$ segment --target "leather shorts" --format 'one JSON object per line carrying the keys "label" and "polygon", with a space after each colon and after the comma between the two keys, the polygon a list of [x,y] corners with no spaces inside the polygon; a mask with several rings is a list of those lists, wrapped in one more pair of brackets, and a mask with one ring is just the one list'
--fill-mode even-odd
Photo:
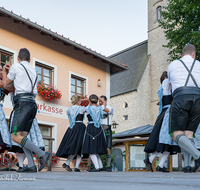
{"label": "leather shorts", "polygon": [[188,130],[189,131],[196,132],[198,126],[200,122],[200,95],[190,94],[186,94],[182,95],[178,95],[174,97],[170,110],[169,123],[169,128],[170,132],[179,131],[184,131]]}
{"label": "leather shorts", "polygon": [[19,131],[23,131],[30,132],[30,131],[32,124],[37,112],[37,107],[36,103],[32,101],[27,101],[28,100],[24,101],[17,101],[13,110],[13,118],[11,122],[11,133],[15,131],[17,132]]}
{"label": "leather shorts", "polygon": [[107,148],[111,149],[112,147],[112,131],[110,126],[105,130],[104,130],[106,137]]}

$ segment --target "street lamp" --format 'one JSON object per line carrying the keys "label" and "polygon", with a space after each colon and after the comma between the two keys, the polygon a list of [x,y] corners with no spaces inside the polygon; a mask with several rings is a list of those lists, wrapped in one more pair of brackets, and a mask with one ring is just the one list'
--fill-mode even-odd
{"label": "street lamp", "polygon": [[116,129],[116,126],[120,124],[117,124],[114,120],[112,123],[113,129]]}

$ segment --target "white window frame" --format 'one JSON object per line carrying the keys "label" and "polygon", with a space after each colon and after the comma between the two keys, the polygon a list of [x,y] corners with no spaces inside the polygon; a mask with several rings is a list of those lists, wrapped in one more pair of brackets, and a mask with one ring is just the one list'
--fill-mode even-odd
{"label": "white window frame", "polygon": [[2,49],[9,52],[13,54],[13,57],[12,64],[17,63],[17,55],[18,57],[17,51],[11,49],[0,45],[0,49]]}
{"label": "white window frame", "polygon": [[71,102],[71,79],[72,75],[75,76],[85,79],[85,90],[84,94],[87,95],[88,95],[88,77],[75,73],[71,71],[69,71],[69,102]]}
{"label": "white window frame", "polygon": [[46,62],[35,58],[33,58],[33,66],[35,69],[36,62],[40,63],[47,66],[52,67],[54,71],[53,74],[53,86],[54,84],[57,88],[57,66]]}
{"label": "white window frame", "polygon": [[37,119],[39,125],[40,124],[50,126],[52,127],[52,138],[56,139],[53,141],[52,142],[52,152],[56,152],[57,150],[57,123],[48,122],[44,121],[38,120]]}

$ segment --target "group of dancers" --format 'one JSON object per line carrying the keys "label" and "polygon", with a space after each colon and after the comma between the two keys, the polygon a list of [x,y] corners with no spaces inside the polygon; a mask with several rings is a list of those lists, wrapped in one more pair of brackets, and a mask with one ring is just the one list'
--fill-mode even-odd
{"label": "group of dancers", "polygon": [[[147,169],[153,172],[152,164],[154,159],[158,154],[162,153],[162,156],[158,166],[156,167],[156,171],[165,172],[169,172],[164,166],[164,164],[170,154],[171,155],[182,152],[184,159],[184,167],[183,171],[186,173],[196,172],[200,170],[200,151],[197,149],[200,148],[200,127],[198,127],[200,122],[200,61],[195,60],[196,50],[195,45],[189,44],[184,47],[181,59],[173,61],[168,67],[168,71],[164,71],[160,79],[161,85],[159,88],[157,93],[159,98],[159,114],[144,150],[147,153],[152,153],[150,157],[146,158],[144,161]],[[193,156],[196,165],[192,171],[191,162]]]}
{"label": "group of dancers", "polygon": [[[30,64],[30,52],[25,48],[19,50],[18,59],[18,63],[11,65],[6,65],[2,68],[0,65],[0,78],[2,78],[0,82],[0,97],[3,102],[5,95],[5,91],[8,91],[11,95],[11,101],[13,105],[13,110],[11,114],[9,127],[8,127],[1,103],[0,110],[0,147],[2,150],[9,151],[8,153],[16,153],[18,160],[18,168],[17,172],[27,172],[32,173],[37,171],[33,158],[33,153],[38,155],[40,159],[40,166],[38,170],[39,172],[43,169],[50,157],[50,152],[44,152],[45,148],[42,136],[36,118],[37,107],[35,102],[35,98],[37,94],[37,74],[34,68]],[[79,167],[82,158],[87,158],[90,156],[95,168],[89,171],[92,172],[98,172],[104,170],[100,156],[106,153],[107,171],[112,172],[111,165],[112,130],[111,129],[113,113],[113,108],[107,106],[107,97],[105,96],[97,97],[94,93],[88,99],[84,99],[84,101],[89,101],[89,105],[87,107],[81,106],[81,97],[77,95],[73,95],[71,99],[72,105],[68,110],[68,117],[70,125],[67,130],[63,138],[56,154],[59,157],[67,158],[67,160],[62,166],[68,171],[72,171],[70,164],[73,158],[76,158],[76,166],[74,170],[76,172],[80,172]],[[86,112],[89,123],[87,128],[83,122],[83,120]],[[26,157],[28,160],[28,164],[24,167],[24,161]]]}
{"label": "group of dancers", "polygon": [[[94,165],[93,169],[89,170],[89,172],[96,172],[105,171],[101,159],[101,155],[106,154],[107,172],[111,172],[112,170],[110,166],[111,164],[111,151],[110,151],[112,144],[112,133],[111,128],[113,112],[113,108],[107,106],[107,97],[105,96],[98,97],[97,95],[93,94],[89,96],[89,100],[83,99],[77,95],[73,95],[71,99],[72,106],[68,110],[68,117],[70,124],[63,138],[56,154],[59,157],[67,158],[67,161],[61,166],[71,173],[70,163],[72,159],[76,158],[76,165],[74,171],[76,172],[80,172],[79,167],[82,158],[86,158],[90,157]],[[87,114],[88,123],[87,128],[83,122],[85,113]],[[89,105],[86,107],[80,106],[82,101],[89,101]],[[105,134],[104,129],[106,132]]]}
{"label": "group of dancers", "polygon": [[[164,166],[164,164],[170,154],[174,154],[182,152],[184,156],[184,172],[188,173],[200,171],[200,151],[197,149],[200,148],[200,127],[198,128],[200,121],[200,62],[195,60],[196,50],[193,44],[189,44],[184,47],[181,59],[173,61],[162,75],[160,79],[161,85],[158,91],[159,103],[159,114],[144,151],[147,153],[152,153],[152,155],[144,160],[147,169],[153,172],[152,164],[155,157],[162,152],[162,157],[155,171],[169,172]],[[42,137],[36,118],[37,108],[35,100],[37,93],[37,74],[34,68],[30,64],[30,52],[25,48],[19,50],[18,59],[18,63],[11,65],[6,65],[2,68],[0,65],[0,98],[2,102],[4,98],[6,90],[10,92],[13,105],[13,110],[10,119],[10,124],[8,128],[1,103],[0,110],[0,148],[18,153],[17,154],[19,168],[16,172],[38,172],[33,159],[33,153],[37,154],[40,159],[40,164],[38,171],[42,170],[51,156],[49,152],[44,152],[44,143]],[[79,167],[82,158],[87,158],[90,156],[95,167],[89,172],[99,172],[104,170],[100,155],[106,154],[107,171],[111,173],[111,158],[112,136],[111,128],[113,113],[113,108],[108,106],[106,96],[99,96],[93,94],[87,99],[82,99],[77,95],[73,95],[71,99],[72,106],[69,107],[68,112],[69,126],[63,138],[56,154],[59,157],[67,158],[67,161],[61,166],[71,172],[70,163],[76,157],[75,172],[80,172]],[[87,107],[81,106],[81,101],[90,101]],[[83,122],[85,114],[87,115],[88,123],[87,128]],[[195,166],[192,171],[191,162],[192,156],[195,161]],[[26,157],[29,163],[24,167],[23,162]]]}

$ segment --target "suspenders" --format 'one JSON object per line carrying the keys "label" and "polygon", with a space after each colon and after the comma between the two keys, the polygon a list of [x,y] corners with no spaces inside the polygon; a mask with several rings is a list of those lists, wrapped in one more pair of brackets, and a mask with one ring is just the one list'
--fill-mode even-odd
{"label": "suspenders", "polygon": [[24,65],[20,63],[21,67],[22,65],[23,67],[24,68],[29,79],[31,83],[32,88],[31,92],[33,95],[33,90],[36,84],[38,76],[36,72],[36,78],[34,84],[33,83],[27,70]]}
{"label": "suspenders", "polygon": [[194,78],[192,74],[193,66],[194,68],[195,62],[197,60],[194,59],[193,63],[190,69],[190,71],[188,68],[182,60],[180,59],[179,61],[182,63],[188,72],[188,76],[185,83],[185,86],[187,86],[190,76],[191,77],[196,87],[199,88],[197,84],[195,79]]}

